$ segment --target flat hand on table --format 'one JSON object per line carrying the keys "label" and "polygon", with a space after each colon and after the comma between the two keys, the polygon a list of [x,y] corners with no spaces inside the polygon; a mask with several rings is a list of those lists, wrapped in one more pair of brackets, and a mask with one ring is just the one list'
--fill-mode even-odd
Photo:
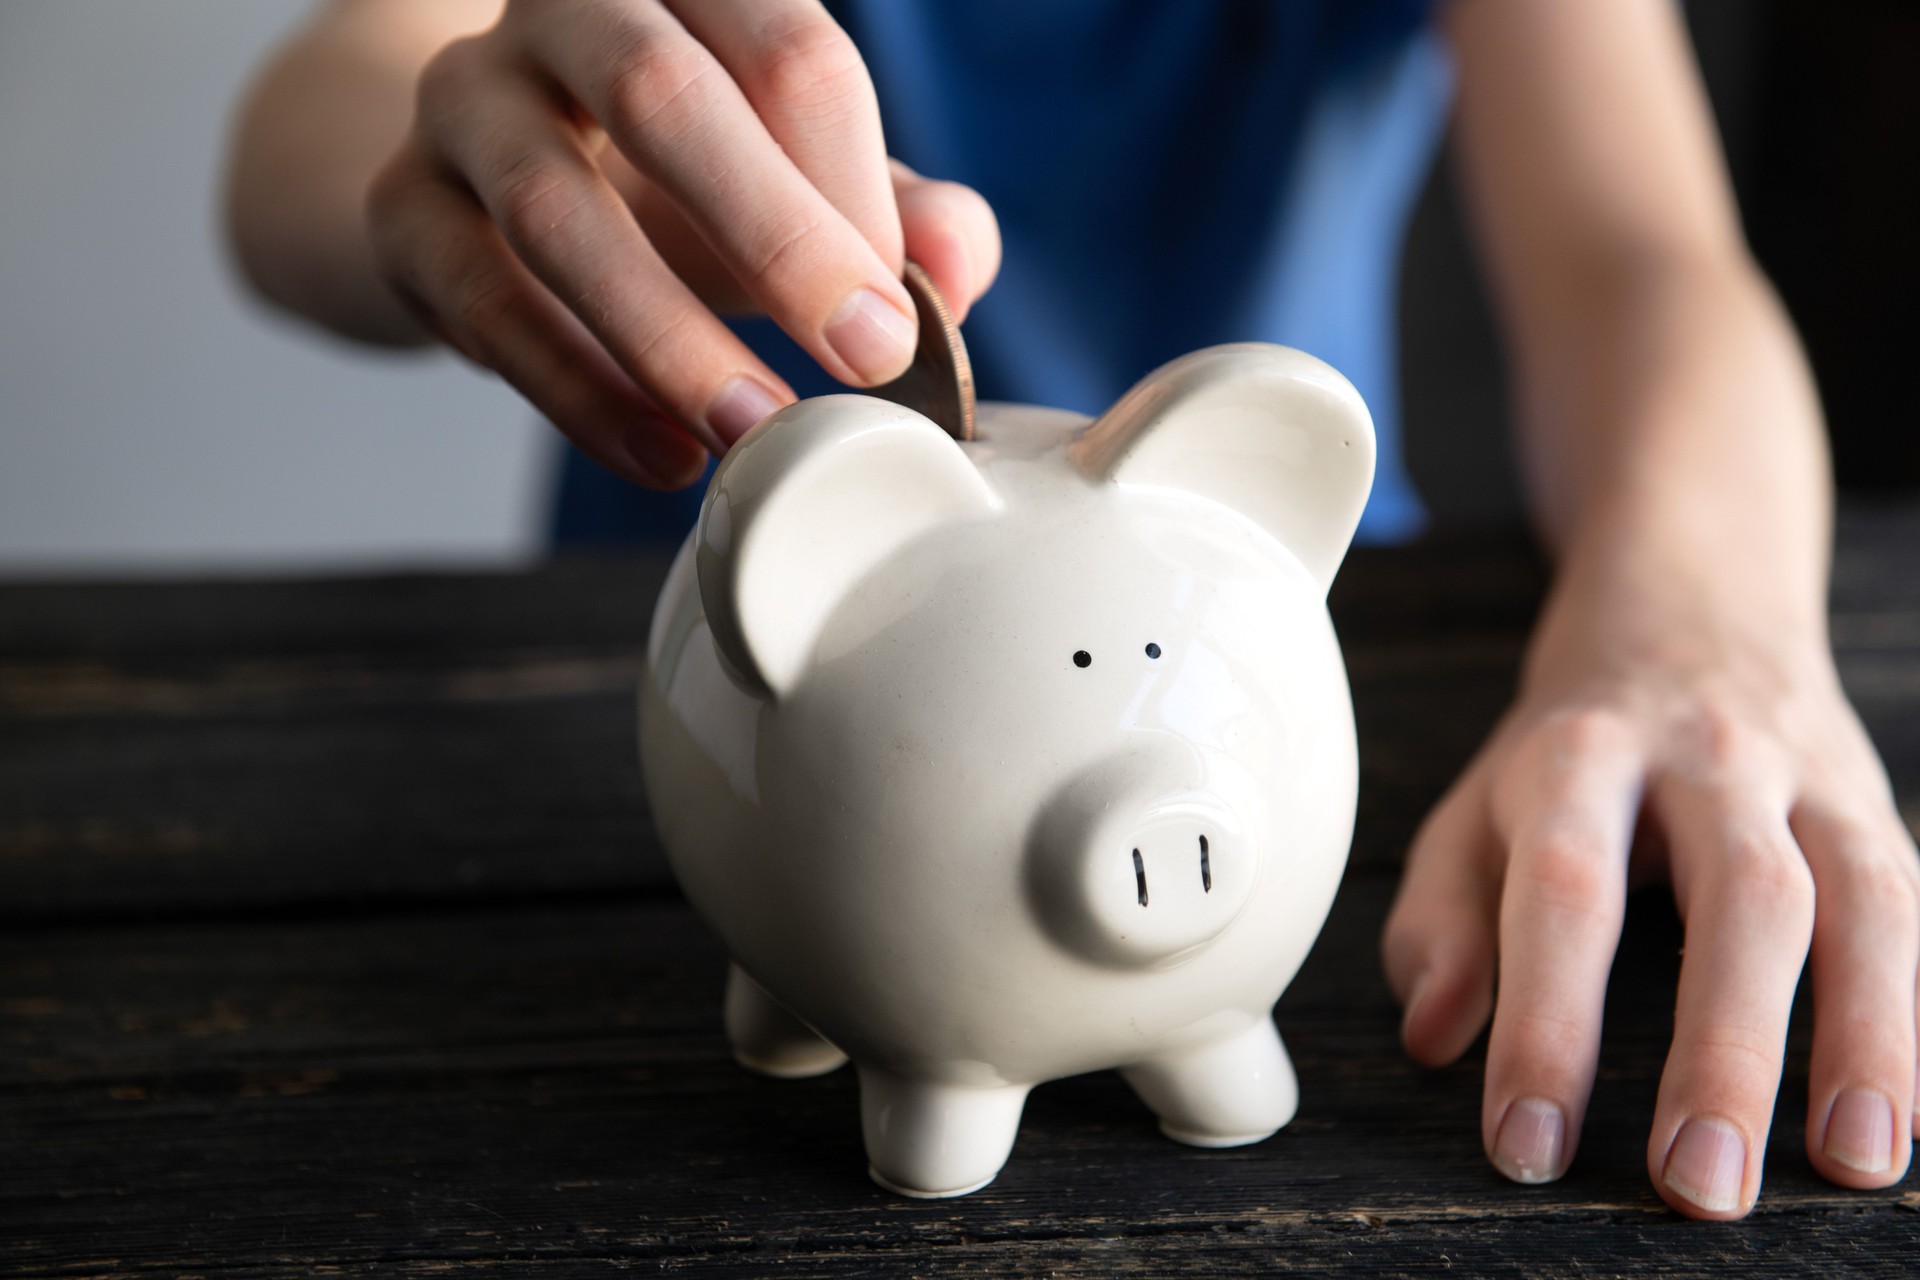
{"label": "flat hand on table", "polygon": [[423,323],[468,358],[500,373],[600,464],[646,487],[673,488],[696,480],[706,462],[794,393],[719,320],[715,310],[764,310],[835,378],[869,386],[899,375],[913,354],[916,309],[900,281],[905,256],[923,265],[960,316],[995,276],[999,234],[984,200],[964,186],[926,180],[886,158],[874,92],[858,51],[815,0],[512,0],[493,29],[446,46],[421,75],[415,128],[371,189],[367,223],[384,275]]}
{"label": "flat hand on table", "polygon": [[1916,1080],[1916,971],[1920,969],[1920,875],[1881,764],[1842,692],[1823,637],[1789,638],[1722,617],[1684,617],[1673,607],[1640,610],[1640,618],[1671,616],[1658,630],[1609,622],[1624,611],[1559,601],[1531,650],[1518,701],[1418,834],[1383,939],[1388,979],[1404,1007],[1403,1038],[1410,1055],[1431,1066],[1457,1059],[1491,1017],[1483,1105],[1483,1140],[1492,1163],[1521,1183],[1559,1178],[1573,1158],[1595,1073],[1604,997],[1630,883],[1664,877],[1686,925],[1673,1040],[1654,1112],[1647,1163],[1656,1188],[1675,1209],[1699,1218],[1732,1219],[1749,1212],[1758,1194],[1795,984],[1810,955],[1815,1023],[1805,1144],[1816,1170],[1841,1186],[1874,1189],[1900,1180],[1910,1159]]}

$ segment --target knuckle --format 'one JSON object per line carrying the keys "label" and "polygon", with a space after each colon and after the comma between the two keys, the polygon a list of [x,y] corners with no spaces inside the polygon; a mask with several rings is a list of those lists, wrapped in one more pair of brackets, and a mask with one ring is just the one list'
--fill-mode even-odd
{"label": "knuckle", "polygon": [[804,15],[764,33],[762,43],[742,75],[742,87],[756,104],[787,108],[832,107],[871,92],[865,65],[850,37],[825,15]]}
{"label": "knuckle", "polygon": [[1704,1034],[1687,1046],[1687,1053],[1696,1067],[1711,1078],[1732,1079],[1770,1088],[1777,1081],[1781,1068],[1781,1046],[1777,1041],[1753,1030],[1722,1026]]}
{"label": "knuckle", "polygon": [[1527,840],[1516,854],[1516,878],[1523,878],[1529,893],[1553,906],[1586,914],[1606,912],[1623,889],[1624,878],[1598,843],[1564,831],[1540,834]]}
{"label": "knuckle", "polygon": [[1744,717],[1717,702],[1706,702],[1693,710],[1682,726],[1683,739],[1697,766],[1716,774],[1733,774],[1751,771],[1759,763],[1765,744],[1764,736]]}
{"label": "knuckle", "polygon": [[1532,1076],[1557,1075],[1577,1071],[1590,1052],[1595,1036],[1595,1026],[1581,1018],[1552,1014],[1539,1010],[1511,1014],[1502,1028],[1502,1053],[1510,1060],[1522,1064]]}
{"label": "knuckle", "polygon": [[1815,884],[1810,868],[1796,847],[1777,839],[1739,835],[1727,847],[1723,869],[1728,887],[1770,915],[1798,919],[1804,916],[1810,924],[1815,897]]}
{"label": "knuckle", "polygon": [[766,282],[770,286],[780,277],[804,279],[807,274],[806,268],[821,251],[826,224],[823,218],[813,217],[804,219],[774,230],[767,239],[750,253],[745,265],[750,279]]}
{"label": "knuckle", "polygon": [[405,152],[376,173],[366,191],[363,213],[369,244],[377,264],[391,277],[403,264],[422,255],[431,236],[431,207],[428,184],[430,180]]}
{"label": "knuckle", "polygon": [[623,364],[637,372],[647,391],[668,414],[684,420],[696,418],[704,401],[689,372],[694,363],[686,357],[687,329],[662,316],[647,315],[636,318],[617,340]]}
{"label": "knuckle", "polygon": [[453,40],[437,51],[422,68],[417,84],[417,103],[422,119],[430,121],[455,108],[468,97],[483,57],[483,44],[479,37],[470,36]]}
{"label": "knuckle", "polygon": [[413,192],[412,176],[401,163],[395,162],[382,167],[368,185],[365,201],[365,214],[374,233],[375,246],[378,250],[408,209]]}
{"label": "knuckle", "polygon": [[564,224],[582,203],[560,165],[548,157],[536,153],[513,158],[502,168],[494,203],[499,226],[511,244],[523,246],[552,236],[556,227]]}
{"label": "knuckle", "polygon": [[1920,925],[1920,894],[1916,890],[1913,868],[1882,857],[1873,857],[1848,868],[1845,873],[1852,882],[1852,894],[1859,902],[1887,918],[1897,921],[1909,931]]}
{"label": "knuckle", "polygon": [[632,35],[617,59],[606,93],[610,118],[600,122],[612,132],[630,137],[651,133],[683,134],[706,112],[712,91],[713,62],[693,41],[650,31]]}
{"label": "knuckle", "polygon": [[490,347],[495,336],[513,317],[519,306],[516,290],[502,273],[490,271],[475,275],[459,285],[449,318],[457,332],[484,349]]}
{"label": "knuckle", "polygon": [[1537,744],[1558,760],[1569,761],[1622,750],[1630,744],[1631,726],[1623,713],[1607,706],[1586,705],[1559,711],[1543,719],[1534,730]]}

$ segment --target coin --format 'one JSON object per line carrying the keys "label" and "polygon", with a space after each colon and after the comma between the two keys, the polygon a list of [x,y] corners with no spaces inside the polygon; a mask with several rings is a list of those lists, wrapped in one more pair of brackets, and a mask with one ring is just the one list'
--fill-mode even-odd
{"label": "coin", "polygon": [[918,341],[912,364],[898,379],[871,389],[870,393],[919,412],[943,428],[958,441],[974,439],[975,397],[970,361],[953,312],[926,272],[918,264],[908,261],[903,280],[915,304],[918,321]]}

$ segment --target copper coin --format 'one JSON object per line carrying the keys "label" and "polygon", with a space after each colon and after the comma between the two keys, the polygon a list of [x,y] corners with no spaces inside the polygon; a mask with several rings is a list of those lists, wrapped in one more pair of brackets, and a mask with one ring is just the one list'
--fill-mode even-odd
{"label": "copper coin", "polygon": [[871,389],[871,393],[922,413],[961,442],[974,439],[975,396],[969,356],[952,311],[926,272],[915,263],[907,262],[903,280],[915,304],[918,322],[918,341],[914,358],[907,371],[894,381]]}

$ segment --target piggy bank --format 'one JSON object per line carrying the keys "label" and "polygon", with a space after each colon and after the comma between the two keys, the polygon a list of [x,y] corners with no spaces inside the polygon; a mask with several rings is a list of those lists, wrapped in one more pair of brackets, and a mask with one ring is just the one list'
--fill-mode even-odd
{"label": "piggy bank", "polygon": [[1030,406],[982,405],[977,441],[961,444],[919,413],[869,396],[834,395],[793,404],[762,422],[726,455],[659,597],[641,696],[642,761],[654,819],[679,883],[731,953],[724,1022],[739,1062],[766,1075],[800,1078],[855,1063],[870,1173],[885,1188],[916,1197],[958,1196],[987,1184],[1006,1162],[1029,1088],[1052,1078],[1116,1067],[1174,1140],[1207,1148],[1259,1142],[1292,1118],[1298,1087],[1271,1013],[1323,923],[1346,862],[1358,770],[1350,698],[1324,599],[1371,487],[1372,421],[1355,388],[1324,362],[1286,347],[1243,343],[1203,350],[1156,370],[1098,419]]}

